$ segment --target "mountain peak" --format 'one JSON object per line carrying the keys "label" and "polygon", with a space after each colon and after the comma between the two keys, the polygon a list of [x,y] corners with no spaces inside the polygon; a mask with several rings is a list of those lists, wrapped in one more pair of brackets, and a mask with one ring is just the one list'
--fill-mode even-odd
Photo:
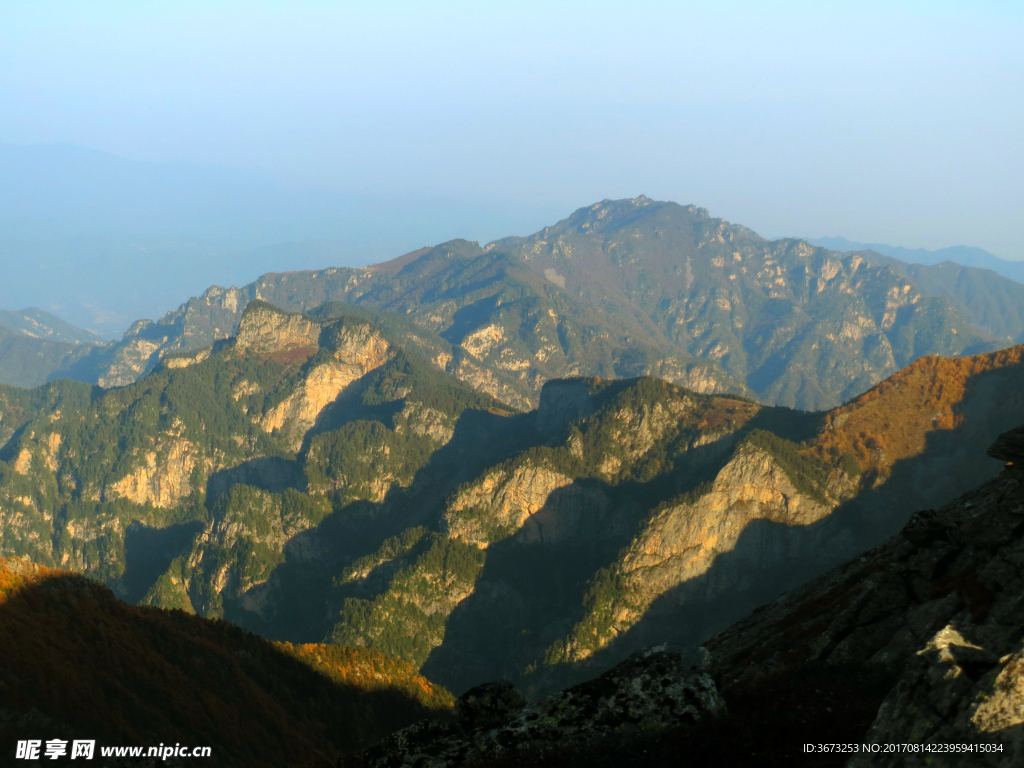
{"label": "mountain peak", "polygon": [[302,314],[286,312],[262,300],[254,300],[247,305],[240,320],[236,341],[236,349],[240,351],[249,350],[259,354],[271,354],[296,349],[306,349],[315,350],[319,346],[318,342],[321,326]]}

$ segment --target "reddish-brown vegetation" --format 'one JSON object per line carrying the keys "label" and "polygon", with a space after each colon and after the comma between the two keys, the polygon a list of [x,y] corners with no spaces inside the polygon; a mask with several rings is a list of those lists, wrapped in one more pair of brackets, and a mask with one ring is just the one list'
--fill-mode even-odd
{"label": "reddish-brown vegetation", "polygon": [[813,450],[820,458],[834,460],[841,457],[853,460],[861,472],[873,470],[882,478],[897,461],[920,455],[925,451],[929,433],[959,429],[964,424],[972,398],[998,400],[987,405],[997,406],[1008,417],[1024,408],[1024,391],[1020,386],[1024,344],[995,352],[962,358],[930,356],[924,357],[874,387],[853,401],[828,413],[823,430],[814,443]]}

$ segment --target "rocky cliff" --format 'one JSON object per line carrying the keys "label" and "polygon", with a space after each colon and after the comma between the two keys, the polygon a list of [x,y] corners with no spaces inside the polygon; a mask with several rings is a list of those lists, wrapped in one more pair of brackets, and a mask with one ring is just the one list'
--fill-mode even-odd
{"label": "rocky cliff", "polygon": [[[530,704],[506,681],[477,686],[459,698],[452,719],[414,725],[392,736],[368,754],[372,765],[675,766],[683,759],[702,765],[839,766],[1018,766],[1024,754],[1024,690],[1021,686],[1024,628],[1024,427],[1001,435],[989,452],[1007,464],[1001,475],[939,509],[918,511],[901,532],[880,546],[764,606],[706,642],[688,670],[678,656],[656,648],[640,654],[588,682]],[[685,691],[683,709],[673,692]]]}
{"label": "rocky cliff", "polygon": [[[655,601],[672,592],[675,603],[714,603],[743,584],[755,583],[761,574],[789,558],[837,560],[848,553],[849,543],[824,536],[812,552],[806,541],[764,538],[744,560],[723,573],[720,559],[735,551],[740,539],[755,523],[764,521],[787,527],[808,526],[828,516],[841,500],[829,494],[827,487],[800,489],[793,483],[802,479],[773,455],[770,441],[745,439],[706,489],[662,504],[643,524],[631,543],[619,554],[617,561],[600,576],[588,598],[584,618],[576,624],[566,641],[548,650],[547,661],[582,662],[629,631],[648,615]],[[715,580],[701,579],[718,563]],[[850,484],[840,472],[840,483]],[[820,467],[824,480],[829,469]]]}
{"label": "rocky cliff", "polygon": [[[196,552],[185,556],[185,569],[155,592],[174,594],[174,605],[193,607],[184,594],[197,588],[196,605],[216,606],[216,595],[231,582],[243,592],[265,580],[258,574],[280,559],[285,542],[325,517],[331,504],[305,494],[307,483],[294,457],[320,420],[345,418],[346,408],[336,402],[341,392],[390,363],[395,378],[409,377],[408,364],[378,329],[356,318],[316,320],[253,301],[243,316],[237,337],[195,354],[171,357],[141,383],[100,393],[70,382],[53,383],[31,393],[11,389],[2,394],[0,426],[5,443],[0,473],[0,540],[5,553],[29,555],[40,562],[84,569],[108,578],[125,596],[135,592],[120,581],[134,579],[124,549],[134,527],[182,532],[168,536],[175,541],[196,526],[204,527]],[[392,402],[405,403],[394,425],[406,443],[442,444],[451,436],[452,414],[395,396]],[[204,597],[187,564],[220,586]],[[215,547],[228,561],[210,568],[208,547]],[[403,472],[416,471],[400,450],[395,457]],[[311,485],[322,494],[315,471]],[[255,500],[276,490],[275,498]],[[292,490],[283,503],[280,493]]]}
{"label": "rocky cliff", "polygon": [[[897,537],[754,613],[705,644],[725,700],[756,694],[765,698],[792,685],[801,686],[807,728],[828,728],[833,734],[850,730],[820,713],[830,711],[838,686],[855,706],[859,731],[848,735],[859,743],[970,744],[977,750],[967,753],[864,754],[854,756],[851,765],[1012,765],[1020,761],[1022,716],[1017,665],[1022,625],[1020,557],[1024,527],[1024,477],[1018,467],[1024,454],[1005,448],[1017,444],[1021,430],[1004,437],[997,457],[1013,462],[996,478],[940,509],[917,512]],[[784,726],[798,739],[796,718]]]}

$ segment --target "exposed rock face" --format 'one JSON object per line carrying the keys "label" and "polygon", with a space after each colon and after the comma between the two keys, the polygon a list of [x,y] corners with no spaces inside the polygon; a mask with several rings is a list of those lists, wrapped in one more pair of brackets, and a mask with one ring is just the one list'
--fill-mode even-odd
{"label": "exposed rock face", "polygon": [[511,386],[489,369],[473,363],[470,359],[464,358],[457,364],[448,366],[448,370],[459,380],[468,384],[479,391],[484,392],[515,408],[528,409],[532,407],[531,398],[517,391],[518,387]]}
{"label": "exposed rock face", "polygon": [[343,389],[370,369],[378,367],[386,358],[372,350],[365,358],[355,363],[325,364],[313,368],[305,378],[300,388],[268,413],[259,423],[269,432],[286,428],[294,436],[292,441],[299,445],[304,434],[315,422],[317,417],[326,405],[334,401]]}
{"label": "exposed rock face", "polygon": [[162,336],[158,339],[138,338],[127,338],[115,351],[109,364],[96,380],[101,387],[107,388],[130,385],[155,365],[154,357],[163,343],[167,341],[167,336]]}
{"label": "exposed rock face", "polygon": [[1000,623],[975,624],[968,610],[959,614],[908,661],[907,669],[897,686],[882,705],[864,741],[878,745],[895,743],[970,745],[977,751],[966,753],[879,754],[852,760],[849,767],[878,766],[1012,766],[1024,763],[1024,636],[1020,636],[1020,626],[1008,627]]}
{"label": "exposed rock face", "polygon": [[19,452],[16,460],[14,464],[14,470],[22,475],[28,475],[31,469],[32,454],[27,448],[23,448]]}
{"label": "exposed rock face", "polygon": [[[326,327],[301,314],[288,313],[263,302],[251,302],[244,312],[234,347],[237,353],[268,357],[279,362],[304,361],[319,352],[322,340],[330,351],[329,355],[318,355],[312,366],[305,371],[299,384],[291,393],[259,419],[260,425],[269,432],[284,431],[294,449],[298,449],[304,436],[326,406],[334,401],[345,387],[393,357],[394,351],[378,330],[367,324],[347,323],[342,328]],[[236,399],[258,391],[251,382],[242,382],[236,394]],[[329,338],[320,339],[325,332]]]}
{"label": "exposed rock face", "polygon": [[505,330],[500,326],[492,324],[471,333],[462,340],[461,346],[477,359],[483,358],[491,349],[505,341]]}
{"label": "exposed rock face", "polygon": [[792,663],[859,664],[884,668],[900,667],[965,607],[991,621],[1016,622],[1024,589],[1024,578],[1019,572],[1017,549],[1024,547],[1017,531],[1024,520],[1024,473],[1008,472],[940,510],[917,512],[901,533],[886,544],[763,607],[707,643],[720,673],[733,683]]}
{"label": "exposed rock face", "polygon": [[137,504],[150,504],[161,509],[169,509],[175,506],[193,491],[190,481],[198,460],[199,451],[191,442],[179,437],[171,437],[157,442],[153,450],[145,452],[143,463],[123,478],[110,484],[105,493],[111,498],[125,498]]}
{"label": "exposed rock face", "polygon": [[[918,512],[901,532],[882,546],[758,610],[705,644],[726,701],[755,692],[768,698],[796,679],[828,680],[854,671],[858,678],[890,681],[882,689],[848,689],[846,696],[860,697],[862,708],[874,705],[878,713],[866,735],[850,734],[853,740],[875,743],[956,743],[997,745],[995,751],[964,754],[922,753],[857,755],[852,766],[1015,765],[1021,761],[1024,726],[1024,691],[1021,687],[1024,632],[1024,473],[1014,468],[941,509]],[[1024,433],[1024,427],[999,438],[998,445],[1015,445]],[[807,691],[803,705],[813,711],[825,705]]]}
{"label": "exposed rock face", "polygon": [[[700,584],[676,599],[709,602],[750,578],[748,571],[773,567],[789,557],[811,557],[796,545],[766,546],[755,553],[757,561],[743,560],[732,574],[718,573],[714,580],[698,581],[722,555],[734,550],[739,539],[754,521],[768,521],[789,526],[807,526],[829,515],[836,505],[836,499],[817,499],[797,489],[773,455],[760,448],[744,443],[718,473],[709,491],[685,503],[668,505],[653,514],[611,569],[619,584],[615,596],[595,601],[557,655],[565,661],[577,662],[587,658],[635,625],[647,613],[655,599],[687,583]],[[842,552],[829,553],[838,559]]]}
{"label": "exposed rock face", "polygon": [[493,471],[469,488],[458,494],[448,506],[444,518],[448,534],[454,539],[483,548],[514,533],[522,527],[526,520],[543,508],[552,492],[571,484],[572,478],[541,467],[521,466],[510,472],[502,469]]}
{"label": "exposed rock face", "polygon": [[989,456],[1005,461],[1013,465],[1024,463],[1024,431],[1018,430],[1012,430],[1000,435],[987,452]]}
{"label": "exposed rock face", "polygon": [[208,359],[211,353],[211,348],[205,348],[194,354],[181,356],[169,357],[164,359],[163,363],[166,367],[171,369],[184,368],[194,364]]}
{"label": "exposed rock face", "polygon": [[249,351],[256,354],[269,355],[297,349],[314,350],[318,348],[321,326],[304,315],[285,312],[262,302],[253,302],[247,308],[241,319],[236,337],[235,348],[242,352]]}
{"label": "exposed rock face", "polygon": [[415,435],[428,438],[440,447],[446,444],[452,439],[454,432],[454,420],[448,414],[420,403],[406,402],[402,410],[395,418],[395,432],[400,434],[406,430]]}
{"label": "exposed rock face", "polygon": [[594,680],[572,687],[527,707],[522,696],[506,681],[483,685],[466,692],[457,702],[452,721],[425,721],[398,732],[368,754],[374,768],[417,766],[421,768],[445,768],[489,760],[539,757],[583,746],[592,747],[611,736],[622,738],[635,733],[653,737],[660,731],[724,716],[726,708],[711,678],[700,669],[686,668],[677,654],[655,649],[630,658]]}

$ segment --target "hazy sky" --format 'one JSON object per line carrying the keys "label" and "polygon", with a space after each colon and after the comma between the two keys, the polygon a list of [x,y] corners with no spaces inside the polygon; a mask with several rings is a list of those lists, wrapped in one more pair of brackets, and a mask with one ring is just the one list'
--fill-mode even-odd
{"label": "hazy sky", "polygon": [[70,142],[141,160],[179,159],[270,171],[292,185],[387,197],[418,196],[570,210],[597,200],[641,194],[698,205],[769,235],[840,236],[931,249],[965,242],[1009,258],[1024,258],[1024,3],[650,2],[300,2],[62,2],[8,0],[0,8],[0,143]]}

